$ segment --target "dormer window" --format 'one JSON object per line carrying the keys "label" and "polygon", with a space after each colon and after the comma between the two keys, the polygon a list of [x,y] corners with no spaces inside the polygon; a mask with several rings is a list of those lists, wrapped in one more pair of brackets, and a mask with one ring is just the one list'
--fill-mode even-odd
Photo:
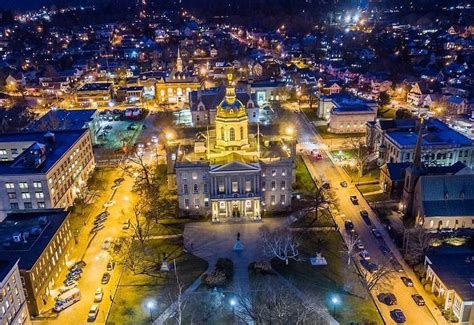
{"label": "dormer window", "polygon": [[444,194],[444,198],[446,201],[449,197],[448,193],[446,190]]}
{"label": "dormer window", "polygon": [[464,199],[465,194],[463,189],[460,193],[460,196],[458,196],[462,199]]}

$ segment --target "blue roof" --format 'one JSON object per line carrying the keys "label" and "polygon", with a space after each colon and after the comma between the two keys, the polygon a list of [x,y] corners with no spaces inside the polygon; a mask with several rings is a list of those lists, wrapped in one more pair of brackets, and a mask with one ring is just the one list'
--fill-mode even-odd
{"label": "blue roof", "polygon": [[[0,134],[0,143],[14,142],[21,142],[30,143],[27,150],[24,151],[12,161],[4,161],[0,162],[0,175],[7,175],[32,174],[43,174],[47,172],[85,133],[89,132],[89,129],[83,128],[85,129],[67,130],[54,130],[55,139],[54,143],[46,143],[44,136],[47,133],[43,131],[39,132],[13,133],[5,134]],[[39,143],[47,146],[44,155],[44,160],[37,168],[27,163],[31,148],[32,148]]]}
{"label": "blue roof", "polygon": [[[423,132],[422,147],[427,146],[472,146],[474,142],[460,133],[450,128],[444,123],[436,119],[431,119],[425,122],[425,129]],[[398,146],[411,148],[416,146],[418,134],[417,130],[413,129],[407,129],[403,130],[397,130],[393,131],[389,130],[386,131],[387,136]]]}

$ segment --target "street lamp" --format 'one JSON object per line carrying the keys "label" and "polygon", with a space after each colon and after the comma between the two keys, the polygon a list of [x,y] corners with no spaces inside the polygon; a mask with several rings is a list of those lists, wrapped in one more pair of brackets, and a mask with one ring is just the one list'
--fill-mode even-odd
{"label": "street lamp", "polygon": [[333,315],[334,319],[336,315],[336,306],[338,305],[340,301],[338,297],[337,296],[333,296],[331,299],[331,301],[333,305]]}
{"label": "street lamp", "polygon": [[233,298],[230,300],[230,304],[232,308],[232,313],[235,314],[234,310],[235,311],[236,300]]}
{"label": "street lamp", "polygon": [[153,316],[152,312],[155,307],[155,302],[153,300],[149,300],[146,304],[147,309],[148,308],[150,315],[150,322],[152,325],[153,321]]}

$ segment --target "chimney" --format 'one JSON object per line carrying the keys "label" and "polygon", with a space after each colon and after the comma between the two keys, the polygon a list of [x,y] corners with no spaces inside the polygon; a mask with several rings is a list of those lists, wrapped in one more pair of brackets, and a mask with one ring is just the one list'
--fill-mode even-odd
{"label": "chimney", "polygon": [[55,139],[55,134],[50,131],[49,131],[43,135],[44,140],[45,144],[49,145],[53,145],[54,144],[56,140]]}

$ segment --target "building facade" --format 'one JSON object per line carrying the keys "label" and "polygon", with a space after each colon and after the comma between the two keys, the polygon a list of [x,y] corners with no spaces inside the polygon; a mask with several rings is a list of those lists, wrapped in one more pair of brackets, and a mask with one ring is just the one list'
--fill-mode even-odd
{"label": "building facade", "polygon": [[[378,153],[378,157],[380,164],[388,162],[394,163],[403,162],[412,162],[414,158],[415,148],[417,140],[418,123],[416,119],[403,119],[399,120],[378,120],[375,122],[367,123],[367,144],[373,151]],[[423,129],[422,142],[422,162],[430,166],[451,166],[459,160],[469,167],[473,167],[474,163],[474,146],[472,140],[450,128],[444,123],[436,119],[427,120]]]}
{"label": "building facade", "polygon": [[34,132],[0,135],[0,150],[9,150],[10,159],[0,164],[0,219],[4,218],[9,211],[52,208],[66,208],[71,206],[80,191],[84,186],[95,166],[90,132],[87,128],[79,130],[60,130],[52,132]]}
{"label": "building facade", "polygon": [[[272,156],[264,155],[260,152],[259,137],[250,141],[248,134],[248,112],[244,103],[239,98],[230,78],[223,100],[215,106],[215,138],[211,139],[208,132],[207,144],[203,143],[205,149],[182,155],[184,159],[179,159],[179,153],[167,156],[175,159],[168,160],[168,164],[173,163],[173,169],[176,175],[175,179],[180,211],[184,214],[190,214],[211,216],[213,222],[220,222],[235,218],[242,218],[246,220],[260,220],[265,211],[279,211],[288,209],[291,205],[291,199],[293,175],[293,160],[291,154]],[[176,149],[175,152],[184,152]]]}
{"label": "building facade", "polygon": [[51,291],[54,287],[55,282],[63,270],[67,268],[69,263],[69,244],[73,236],[69,219],[69,213],[60,209],[52,209],[29,212],[21,212],[9,214],[7,218],[0,222],[0,239],[5,243],[0,249],[0,255],[15,260],[19,259],[18,266],[20,274],[20,279],[23,286],[29,313],[32,316],[36,316],[45,310],[48,299],[53,299]]}
{"label": "building facade", "polygon": [[[373,114],[377,115],[377,108],[378,106],[376,102],[365,100],[346,93],[337,93],[330,95],[320,97],[317,109],[317,116],[327,121],[330,121],[334,111],[334,115],[339,114],[340,117],[336,116],[334,119],[334,129],[338,129],[339,121],[344,118],[344,113],[348,114],[351,112],[355,113],[349,118],[354,118],[357,114],[368,115],[363,117],[368,119],[365,121],[373,121]],[[360,128],[359,124],[356,128]]]}
{"label": "building facade", "polygon": [[0,259],[0,324],[4,325],[11,324],[19,325],[24,324],[24,325],[31,324],[24,291],[22,284],[18,267],[18,259],[4,260]]}
{"label": "building facade", "polygon": [[109,82],[97,82],[95,83],[87,83],[85,84],[75,92],[74,99],[77,105],[81,107],[108,107],[108,106],[112,99],[113,91],[113,84]]}

